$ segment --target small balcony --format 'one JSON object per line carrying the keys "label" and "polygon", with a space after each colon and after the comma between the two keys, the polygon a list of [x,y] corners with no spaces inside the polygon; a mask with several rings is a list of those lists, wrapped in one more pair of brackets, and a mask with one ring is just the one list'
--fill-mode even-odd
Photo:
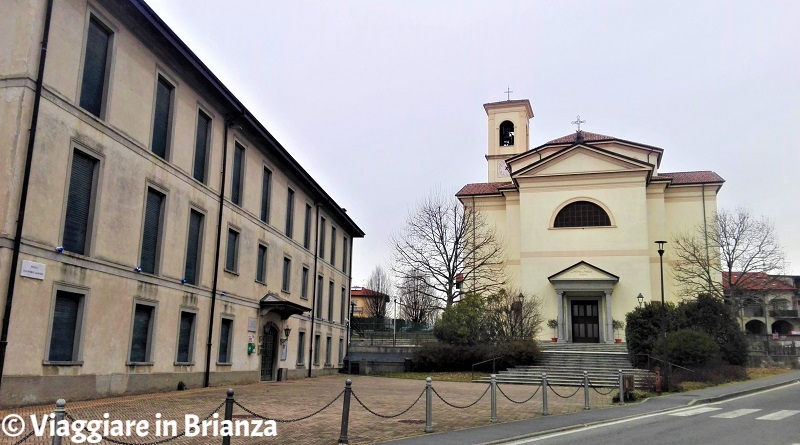
{"label": "small balcony", "polygon": [[798,318],[798,310],[782,309],[774,309],[769,311],[769,316],[775,318]]}

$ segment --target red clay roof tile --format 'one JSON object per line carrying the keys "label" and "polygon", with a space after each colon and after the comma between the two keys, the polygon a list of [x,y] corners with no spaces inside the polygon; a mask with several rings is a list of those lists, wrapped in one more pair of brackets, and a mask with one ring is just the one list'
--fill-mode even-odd
{"label": "red clay roof tile", "polygon": [[[731,281],[735,284],[741,282],[743,289],[750,290],[784,290],[791,291],[797,289],[793,286],[789,285],[782,281],[765,273],[761,273],[749,272],[751,273],[731,272]],[[728,289],[728,272],[722,272],[724,289]]]}
{"label": "red clay roof tile", "polygon": [[496,182],[494,183],[474,183],[465,185],[455,196],[487,195],[500,193],[500,189],[513,187],[513,182]]}

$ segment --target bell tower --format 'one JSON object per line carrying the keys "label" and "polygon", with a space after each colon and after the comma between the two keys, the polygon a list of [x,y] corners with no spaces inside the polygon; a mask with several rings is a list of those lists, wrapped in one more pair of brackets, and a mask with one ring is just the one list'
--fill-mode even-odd
{"label": "bell tower", "polygon": [[488,149],[486,157],[488,165],[488,182],[505,182],[510,181],[510,175],[506,168],[505,160],[516,155],[529,150],[529,121],[534,115],[529,100],[511,100],[489,103],[483,105],[488,117]]}

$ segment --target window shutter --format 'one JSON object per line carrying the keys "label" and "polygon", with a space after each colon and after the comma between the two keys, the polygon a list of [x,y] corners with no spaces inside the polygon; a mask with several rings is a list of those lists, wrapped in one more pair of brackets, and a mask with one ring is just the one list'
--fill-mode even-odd
{"label": "window shutter", "polygon": [[49,354],[48,359],[51,361],[71,361],[75,360],[75,350],[78,313],[80,305],[81,295],[74,293],[62,291],[57,292],[54,311]]}
{"label": "window shutter", "polygon": [[231,199],[234,204],[241,205],[242,172],[243,159],[244,155],[244,148],[236,142],[234,153],[233,176],[232,182]]}
{"label": "window shutter", "polygon": [[229,359],[228,355],[231,325],[232,324],[231,320],[227,319],[223,319],[220,328],[220,338],[218,358],[218,362],[223,363],[228,363]]}
{"label": "window shutter", "polygon": [[159,76],[157,84],[156,99],[154,114],[152,145],[152,151],[157,155],[163,158],[166,158],[168,142],[169,126],[171,105],[172,93],[173,87]]}
{"label": "window shutter", "polygon": [[232,271],[236,271],[236,260],[237,250],[238,236],[237,232],[229,229],[228,233],[228,237],[226,255],[226,269]]}
{"label": "window shutter", "polygon": [[152,306],[144,305],[136,305],[135,310],[133,331],[131,343],[130,361],[135,363],[146,362],[148,358],[147,353],[153,308]]}
{"label": "window shutter", "polygon": [[285,233],[287,237],[292,238],[293,234],[293,224],[294,202],[294,193],[295,193],[292,189],[288,189],[287,196],[286,224]]}
{"label": "window shutter", "polygon": [[263,222],[268,222],[269,216],[270,201],[271,187],[271,171],[265,168],[263,173],[262,184],[262,189],[261,212],[260,217]]}
{"label": "window shutter", "polygon": [[190,212],[189,229],[186,256],[184,277],[188,283],[196,285],[199,267],[199,257],[201,234],[203,223],[203,215],[193,210]]}
{"label": "window shutter", "polygon": [[95,116],[100,117],[106,78],[107,59],[111,33],[92,17],[88,28],[81,91],[80,106]]}
{"label": "window shutter", "polygon": [[86,239],[91,209],[93,182],[94,182],[95,160],[76,150],[73,155],[64,230],[63,241],[63,246],[65,250],[83,255],[86,248]]}
{"label": "window shutter", "polygon": [[334,282],[330,281],[332,282],[329,282],[328,303],[328,313],[327,311],[328,316],[327,317],[328,321],[332,321],[333,319],[334,307]]}
{"label": "window shutter", "polygon": [[258,247],[257,270],[257,278],[256,276],[257,281],[261,282],[265,282],[265,265],[267,250],[266,246],[260,245]]}
{"label": "window shutter", "polygon": [[194,157],[193,176],[198,181],[205,183],[206,162],[208,150],[208,144],[210,124],[210,119],[206,114],[199,110],[198,116],[195,153]]}
{"label": "window shutter", "polygon": [[154,274],[156,269],[162,209],[164,195],[152,189],[148,189],[147,196],[145,218],[142,239],[142,244],[140,266],[143,272]]}
{"label": "window shutter", "polygon": [[192,328],[194,323],[195,314],[190,312],[181,312],[178,347],[177,362],[185,363],[190,361],[189,352],[190,352]]}

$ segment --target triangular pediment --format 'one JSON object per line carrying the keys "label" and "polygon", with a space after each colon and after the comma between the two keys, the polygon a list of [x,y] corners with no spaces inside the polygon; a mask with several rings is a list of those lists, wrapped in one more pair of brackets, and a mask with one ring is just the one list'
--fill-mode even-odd
{"label": "triangular pediment", "polygon": [[581,174],[627,172],[636,171],[651,172],[654,166],[645,162],[596,147],[581,145],[574,145],[552,154],[539,160],[533,157],[519,158],[511,162],[513,172],[512,176],[516,178],[552,176],[559,176]]}
{"label": "triangular pediment", "polygon": [[619,277],[591,264],[584,261],[581,261],[548,277],[551,283],[566,281],[594,281],[611,282],[615,283],[619,281]]}

